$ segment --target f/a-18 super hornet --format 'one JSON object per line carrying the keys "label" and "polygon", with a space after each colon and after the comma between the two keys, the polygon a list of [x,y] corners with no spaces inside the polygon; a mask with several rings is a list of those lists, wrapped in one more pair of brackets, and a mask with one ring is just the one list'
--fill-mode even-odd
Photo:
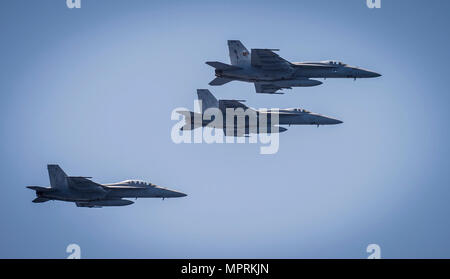
{"label": "f/a-18 super hornet", "polygon": [[78,207],[99,208],[105,206],[123,206],[133,204],[134,202],[122,198],[168,198],[185,197],[186,194],[154,185],[150,183],[138,180],[126,180],[121,182],[110,184],[99,184],[90,180],[91,177],[81,177],[67,176],[63,170],[57,165],[47,165],[51,187],[31,186],[26,187],[35,191],[37,198],[32,201],[35,203],[41,203],[53,200],[58,200],[62,201],[75,202]]}
{"label": "f/a-18 super hornet", "polygon": [[[197,89],[198,98],[201,102],[201,113],[183,110],[176,111],[185,117],[184,127],[183,125],[180,130],[191,130],[202,127],[222,128],[226,136],[246,136],[250,134],[267,133],[280,133],[288,130],[283,127],[279,125],[330,125],[339,124],[344,123],[337,119],[314,113],[300,108],[278,109],[258,110],[250,108],[243,104],[244,100],[217,100],[213,94],[207,89]],[[218,115],[223,120],[211,125],[213,121],[217,121]]]}
{"label": "f/a-18 super hornet", "polygon": [[[228,43],[231,65],[219,62],[207,62],[205,63],[215,68],[215,72],[216,78],[208,84],[215,86],[222,85],[234,80],[249,82],[253,82],[257,93],[266,93],[273,94],[282,89],[292,89],[292,87],[308,87],[321,85],[323,83],[313,78],[352,78],[356,80],[358,78],[367,78],[380,77],[381,75],[375,72],[360,68],[347,65],[341,62],[330,61],[312,62],[290,62],[282,58],[273,51],[279,51],[279,49],[251,49],[250,53],[241,42],[237,40],[229,40]],[[284,94],[280,92],[277,94]]]}

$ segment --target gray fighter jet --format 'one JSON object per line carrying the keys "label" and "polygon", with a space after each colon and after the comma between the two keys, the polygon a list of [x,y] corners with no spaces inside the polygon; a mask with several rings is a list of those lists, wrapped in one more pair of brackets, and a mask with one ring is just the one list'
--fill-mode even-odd
{"label": "gray fighter jet", "polygon": [[[222,128],[226,136],[227,134],[226,114],[230,112],[226,109],[232,109],[233,117],[234,121],[233,125],[234,131],[232,135],[228,134],[228,136],[233,136],[238,137],[243,136],[247,136],[252,133],[279,133],[287,131],[287,129],[278,125],[317,125],[318,128],[321,125],[331,125],[344,123],[342,121],[329,117],[318,114],[299,108],[280,109],[258,110],[250,108],[243,104],[244,100],[217,100],[213,94],[208,89],[197,89],[198,98],[202,103],[202,113],[187,111],[176,111],[185,117],[185,123],[181,130],[190,130],[207,126],[215,120],[214,115],[204,116],[210,108],[218,109],[222,114],[223,124],[215,128]],[[263,116],[267,119],[267,127],[263,130],[260,126],[259,118]],[[238,115],[236,112],[240,107],[243,111],[241,125],[237,120]],[[278,117],[278,122],[276,123],[273,121],[275,113]],[[253,114],[255,116],[256,122],[250,123]]]}
{"label": "gray fighter jet", "polygon": [[207,62],[205,63],[215,68],[215,72],[216,78],[208,84],[213,86],[217,86],[225,84],[231,81],[236,80],[254,83],[255,87],[257,93],[284,94],[276,91],[283,89],[292,89],[292,87],[308,87],[322,85],[321,81],[315,80],[312,78],[352,78],[356,80],[358,78],[367,78],[380,77],[381,75],[375,72],[347,65],[341,62],[330,61],[312,62],[290,62],[282,58],[273,51],[279,51],[279,49],[252,49],[251,54],[239,40],[229,40],[228,43],[231,65],[219,62]]}
{"label": "gray fighter jet", "polygon": [[26,187],[35,191],[37,198],[32,201],[35,203],[42,203],[51,200],[58,200],[62,201],[75,202],[78,207],[99,208],[105,206],[123,206],[133,204],[134,202],[122,198],[170,198],[183,197],[187,196],[186,194],[154,185],[150,183],[138,180],[128,180],[111,184],[99,184],[90,180],[91,177],[73,177],[67,176],[63,170],[57,165],[47,165],[51,187],[30,186]]}

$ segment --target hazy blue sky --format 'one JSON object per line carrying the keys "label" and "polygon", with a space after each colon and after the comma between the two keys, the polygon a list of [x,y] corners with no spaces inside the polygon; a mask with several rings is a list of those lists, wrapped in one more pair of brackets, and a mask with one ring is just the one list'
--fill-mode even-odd
{"label": "hazy blue sky", "polygon": [[[364,0],[331,1],[212,1],[82,0],[82,9],[68,10],[64,0],[3,0],[0,9],[0,134],[0,173],[2,180],[0,258],[64,258],[66,246],[74,242],[81,246],[82,258],[207,258],[211,257],[262,258],[365,258],[367,244],[374,243],[381,245],[382,257],[450,257],[449,120],[450,97],[448,88],[450,5],[448,1],[382,1],[382,9],[368,10]],[[192,107],[196,88],[209,88],[217,97],[246,99],[254,107],[301,107],[343,120],[345,124],[328,127],[298,126],[281,135],[280,151],[274,155],[259,155],[259,145],[215,144],[173,144],[169,133],[175,122],[170,119],[171,111],[178,106]],[[382,78],[366,80],[327,80],[322,86],[289,90],[283,96],[255,94],[253,84],[233,82],[220,87],[209,87],[208,82],[214,78],[213,70],[203,63],[208,60],[229,61],[226,39],[239,39],[249,48],[280,48],[282,57],[294,61],[334,59],[382,73]],[[24,187],[28,185],[49,185],[46,163],[59,163],[69,175],[93,176],[95,181],[106,183],[135,177],[190,194],[187,198],[169,200],[143,199],[128,207],[95,209],[77,208],[74,204],[59,202],[33,204],[34,192]]]}

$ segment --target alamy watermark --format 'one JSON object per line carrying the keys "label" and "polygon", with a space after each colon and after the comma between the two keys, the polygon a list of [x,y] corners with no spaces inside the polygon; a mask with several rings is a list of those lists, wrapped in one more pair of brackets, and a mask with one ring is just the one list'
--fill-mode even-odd
{"label": "alamy watermark", "polygon": [[[170,119],[179,121],[172,127],[171,134],[172,141],[177,144],[184,143],[205,143],[209,144],[216,143],[222,144],[247,143],[253,144],[260,143],[260,154],[273,154],[278,152],[279,148],[279,133],[287,130],[279,126],[279,118],[278,109],[260,109],[257,111],[251,108],[244,108],[240,107],[234,108],[226,108],[225,111],[215,107],[211,107],[202,112],[192,112],[185,108],[177,108],[172,111]],[[202,103],[201,101],[194,102],[195,111],[201,111]]]}
{"label": "alamy watermark", "polygon": [[79,245],[77,244],[69,244],[66,248],[66,253],[70,253],[69,254],[67,257],[67,259],[81,259],[81,249]]}
{"label": "alamy watermark", "polygon": [[66,3],[67,7],[71,9],[76,8],[81,8],[81,0],[66,0]]}
{"label": "alamy watermark", "polygon": [[381,259],[381,247],[377,244],[369,244],[366,249],[366,252],[369,253],[368,259]]}
{"label": "alamy watermark", "polygon": [[[73,244],[69,244],[66,248],[66,253],[68,253],[67,259],[81,259],[81,249],[79,245],[77,244],[71,243]],[[370,255],[366,258],[368,259],[381,259],[381,247],[377,244],[369,244],[366,249],[366,252]],[[182,273],[184,273],[183,270]]]}
{"label": "alamy watermark", "polygon": [[376,8],[378,9],[381,8],[381,0],[366,0],[367,7],[371,9]]}

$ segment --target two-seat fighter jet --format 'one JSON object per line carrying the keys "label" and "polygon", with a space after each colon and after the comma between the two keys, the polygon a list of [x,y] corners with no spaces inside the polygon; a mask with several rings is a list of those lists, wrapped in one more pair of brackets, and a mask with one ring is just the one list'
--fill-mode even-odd
{"label": "two-seat fighter jet", "polygon": [[[279,133],[287,131],[287,129],[278,125],[331,125],[344,123],[337,119],[310,112],[300,108],[280,109],[256,110],[245,105],[243,100],[217,100],[213,94],[208,89],[197,89],[198,98],[201,102],[202,106],[202,113],[187,111],[176,111],[185,117],[185,123],[181,130],[192,130],[201,127],[209,126],[215,120],[214,115],[203,116],[208,114],[208,109],[217,109],[221,112],[223,122],[218,125],[213,128],[222,128],[226,136],[233,136],[237,137],[246,136],[250,134],[269,133]],[[233,130],[229,130],[230,132],[234,131],[233,134],[227,134],[227,113],[233,113],[233,124]],[[237,109],[241,109],[243,118],[240,124],[237,120],[239,113],[235,113]],[[261,128],[260,117],[267,119],[265,130]],[[278,120],[277,123],[273,121],[275,115]],[[251,122],[252,115],[256,121]],[[232,109],[230,112],[228,109]]]}
{"label": "two-seat fighter jet", "polygon": [[67,176],[63,170],[57,165],[47,165],[51,187],[31,186],[26,187],[35,191],[37,198],[32,201],[35,203],[42,203],[51,200],[58,200],[62,201],[75,202],[78,207],[99,208],[105,206],[123,206],[133,204],[134,202],[122,198],[170,198],[183,197],[187,196],[186,194],[176,191],[157,186],[147,182],[136,180],[128,180],[111,184],[99,184],[90,180],[90,177],[75,177]]}
{"label": "two-seat fighter jet", "polygon": [[380,77],[381,75],[375,72],[356,67],[350,66],[341,62],[330,61],[312,62],[290,62],[282,58],[273,51],[279,51],[279,49],[251,49],[250,53],[241,42],[237,40],[229,40],[228,43],[231,65],[219,62],[207,62],[205,63],[215,68],[215,72],[216,78],[208,84],[214,86],[222,85],[234,80],[249,82],[254,83],[255,87],[257,93],[284,94],[276,91],[283,89],[292,89],[292,87],[308,87],[322,85],[321,81],[315,80],[312,78],[352,78],[356,80],[358,78],[367,78]]}

